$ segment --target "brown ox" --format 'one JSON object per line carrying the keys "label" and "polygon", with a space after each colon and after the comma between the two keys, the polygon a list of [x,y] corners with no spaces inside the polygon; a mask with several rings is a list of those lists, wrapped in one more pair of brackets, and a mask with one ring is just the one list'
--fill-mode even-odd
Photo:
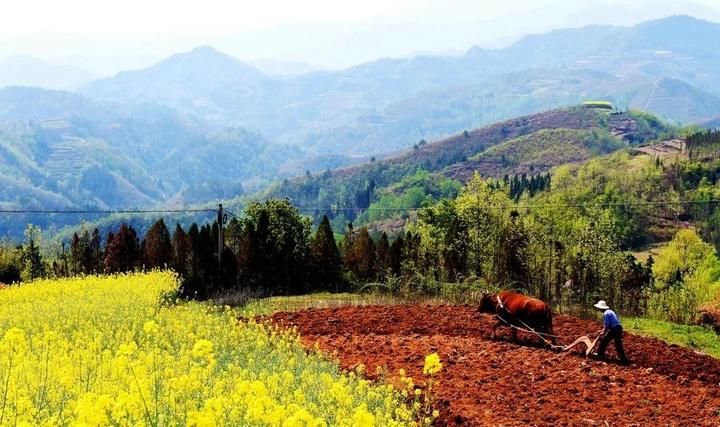
{"label": "brown ox", "polygon": [[[530,328],[535,331],[540,333],[553,335],[552,320],[552,312],[550,306],[543,301],[514,292],[502,291],[497,294],[484,294],[481,299],[478,311],[482,313],[490,313],[495,314],[499,317],[498,321],[493,327],[493,337],[498,326],[512,325],[523,329]],[[517,329],[512,327],[512,340],[516,342]],[[555,345],[555,337],[549,336],[545,337]]]}

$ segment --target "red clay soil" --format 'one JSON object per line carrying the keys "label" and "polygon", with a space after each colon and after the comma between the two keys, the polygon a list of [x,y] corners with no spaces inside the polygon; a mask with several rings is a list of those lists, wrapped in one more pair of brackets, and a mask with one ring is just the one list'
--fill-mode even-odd
{"label": "red clay soil", "polygon": [[[273,315],[270,319],[278,325],[296,326],[308,347],[318,341],[321,348],[337,357],[344,368],[352,369],[362,362],[372,377],[376,366],[386,367],[390,373],[390,382],[402,367],[419,383],[425,356],[437,351],[444,365],[434,392],[436,405],[440,412],[437,425],[679,425],[720,425],[720,360],[654,339],[625,334],[626,351],[634,363],[628,366],[585,358],[582,350],[560,353],[541,347],[537,338],[520,334],[518,345],[509,341],[509,331],[499,331],[498,339],[490,339],[494,317],[476,313],[472,307],[441,305],[411,305],[407,306],[376,306],[315,309]],[[598,330],[599,323],[557,314],[554,318],[555,334],[569,337],[560,341],[565,343]],[[607,355],[615,357],[612,343]]]}

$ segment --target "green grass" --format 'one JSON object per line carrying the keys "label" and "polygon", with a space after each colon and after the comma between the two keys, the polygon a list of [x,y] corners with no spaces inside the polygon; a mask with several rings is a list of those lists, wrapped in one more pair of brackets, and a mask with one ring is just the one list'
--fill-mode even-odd
{"label": "green grass", "polygon": [[682,325],[664,321],[654,320],[643,318],[626,318],[622,321],[627,331],[635,334],[657,338],[669,343],[675,344],[695,350],[720,359],[720,337],[712,329],[700,326]]}

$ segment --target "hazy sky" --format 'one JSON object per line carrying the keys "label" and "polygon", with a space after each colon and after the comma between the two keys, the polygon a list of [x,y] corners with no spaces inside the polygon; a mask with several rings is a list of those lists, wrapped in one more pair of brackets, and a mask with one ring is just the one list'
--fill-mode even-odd
{"label": "hazy sky", "polygon": [[239,0],[214,0],[192,1],[164,0],[62,0],[26,0],[4,4],[0,20],[0,35],[5,37],[40,32],[68,33],[103,38],[134,36],[212,36],[233,34],[244,30],[266,28],[285,24],[303,22],[358,22],[380,18],[393,18],[399,21],[436,24],[475,19],[491,19],[557,2],[556,0],[511,0],[486,2],[475,0],[365,0],[361,1],[315,0]]}
{"label": "hazy sky", "polygon": [[682,13],[713,20],[720,20],[720,0],[351,0],[200,0],[25,0],[4,2],[0,16],[0,56],[21,54],[34,56],[57,63],[73,64],[104,74],[147,65],[173,53],[207,43],[244,60],[267,58],[307,62],[316,66],[338,68],[386,56],[402,56],[422,51],[429,52],[463,51],[475,44],[488,47],[502,46],[522,35],[563,27],[575,27],[592,23],[630,25],[644,20]]}

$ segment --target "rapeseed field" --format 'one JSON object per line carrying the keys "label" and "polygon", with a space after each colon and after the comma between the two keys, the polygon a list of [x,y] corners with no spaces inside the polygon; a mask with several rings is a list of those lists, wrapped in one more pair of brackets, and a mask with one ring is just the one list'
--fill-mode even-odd
{"label": "rapeseed field", "polygon": [[328,426],[411,425],[415,415],[398,392],[389,386],[372,383],[353,374],[340,372],[335,364],[318,354],[305,351],[293,331],[282,331],[265,324],[239,321],[232,310],[211,307],[205,304],[177,302],[174,297],[178,284],[176,276],[168,271],[151,273],[41,281],[10,287],[0,291],[0,425],[150,425],[230,426],[239,425],[299,426]]}

